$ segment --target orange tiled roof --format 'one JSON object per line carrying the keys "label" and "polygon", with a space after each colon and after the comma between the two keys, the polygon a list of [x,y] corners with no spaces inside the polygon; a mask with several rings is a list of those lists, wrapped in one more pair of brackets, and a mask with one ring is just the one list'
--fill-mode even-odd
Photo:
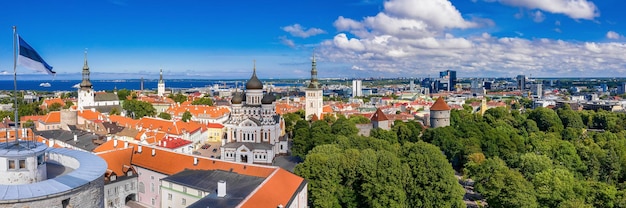
{"label": "orange tiled roof", "polygon": [[54,123],[60,123],[60,111],[53,111],[55,112],[50,112],[43,118],[42,122],[47,124]]}
{"label": "orange tiled roof", "polygon": [[83,117],[84,119],[93,121],[94,120],[100,120],[102,117],[102,113],[101,115],[98,111],[86,110],[81,110],[79,111],[78,112],[78,116]]}
{"label": "orange tiled roof", "polygon": [[324,105],[322,111],[324,113],[332,113],[333,111],[331,106],[329,105]]}
{"label": "orange tiled roof", "polygon": [[57,103],[61,104],[61,107],[65,106],[65,102],[60,98],[49,98],[51,99],[47,99],[43,100],[43,102],[41,106],[45,108],[46,108],[55,103]]}
{"label": "orange tiled roof", "polygon": [[132,127],[136,126],[138,124],[139,120],[135,120],[131,118],[122,116],[114,115],[109,115],[109,121],[114,122],[121,126]]}
{"label": "orange tiled roof", "polygon": [[172,121],[161,119],[156,118],[144,117],[136,124],[140,127],[148,129],[162,131],[169,134],[178,135],[182,135],[183,131],[190,132],[195,132],[199,130],[205,130],[206,127],[197,122],[193,121],[184,122],[182,121]]}
{"label": "orange tiled roof", "polygon": [[29,116],[24,116],[20,117],[20,121],[29,121],[27,120],[34,121],[43,120],[45,116],[43,115],[33,115]]}
{"label": "orange tiled roof", "polygon": [[252,207],[250,208],[259,207],[278,207],[281,203],[284,207],[288,204],[292,196],[287,194],[277,194],[277,190],[283,193],[295,193],[304,181],[304,179],[298,176],[283,169],[278,168],[258,189],[254,191],[250,197],[246,199],[240,204],[242,208]]}
{"label": "orange tiled roof", "polygon": [[218,106],[196,105],[182,105],[178,106],[171,106],[167,110],[168,113],[175,116],[182,116],[185,111],[189,111],[194,117],[202,117],[219,118],[227,115],[231,111],[226,107]]}
{"label": "orange tiled roof", "polygon": [[118,176],[122,176],[131,166],[131,161],[133,150],[132,146],[128,148],[122,149],[114,151],[109,151],[97,153],[98,157],[99,156],[107,162],[107,169],[111,170],[114,173]]}
{"label": "orange tiled roof", "polygon": [[277,102],[276,105],[276,113],[280,115],[282,115],[288,113],[292,113],[297,111],[303,109],[303,106],[299,104],[295,103],[290,103],[290,104],[283,102]]}
{"label": "orange tiled roof", "polygon": [[138,100],[146,102],[153,104],[173,104],[175,103],[171,98],[154,96],[147,96],[143,97],[138,97],[137,100]]}
{"label": "orange tiled roof", "polygon": [[439,111],[449,110],[451,109],[443,99],[443,97],[439,97],[431,107],[430,110]]}
{"label": "orange tiled roof", "polygon": [[95,153],[108,151],[116,149],[122,149],[124,146],[124,142],[126,141],[117,140],[118,142],[117,146],[114,145],[116,140],[112,139],[108,141],[107,141],[104,143],[93,149],[93,150],[91,151]]}
{"label": "orange tiled roof", "polygon": [[[143,146],[141,154],[137,151],[139,147],[133,147],[135,149],[132,160],[132,164],[158,172],[170,175],[177,173],[185,169],[204,170],[217,170],[230,171],[246,175],[260,177],[267,177],[278,167],[265,166],[249,164],[244,164],[218,160],[179,153],[169,151],[151,147]],[[194,157],[198,157],[198,165],[193,165]],[[152,152],[153,148],[155,152],[154,156]]]}

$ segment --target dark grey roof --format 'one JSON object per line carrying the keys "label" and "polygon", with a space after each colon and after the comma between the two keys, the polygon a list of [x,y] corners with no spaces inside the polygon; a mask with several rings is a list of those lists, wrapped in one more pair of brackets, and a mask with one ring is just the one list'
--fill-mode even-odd
{"label": "dark grey roof", "polygon": [[262,143],[244,142],[231,142],[233,143],[228,143],[224,145],[222,145],[222,147],[227,148],[237,148],[243,145],[247,147],[248,149],[253,150],[258,149],[267,150],[271,150],[273,146],[270,144],[266,143]]}
{"label": "dark grey roof", "polygon": [[270,92],[266,93],[263,97],[261,101],[262,103],[263,104],[272,104],[276,99],[276,97]]}
{"label": "dark grey roof", "polygon": [[262,126],[261,121],[260,120],[253,117],[249,117],[248,119],[252,121],[256,124],[258,125],[256,126]]}
{"label": "dark grey roof", "polygon": [[94,101],[98,102],[99,101],[119,101],[119,98],[116,94],[112,93],[97,93],[99,94],[95,94]]}
{"label": "dark grey roof", "polygon": [[[187,169],[163,179],[162,180],[174,183],[188,187],[208,192],[208,195],[188,207],[193,207],[204,208],[209,207],[213,208],[218,207],[234,207],[236,206],[265,180],[265,178],[244,175],[233,172],[230,172],[218,170],[191,170]],[[226,197],[217,197],[217,182],[221,180],[226,181]]]}
{"label": "dark grey roof", "polygon": [[[50,139],[54,139],[84,150],[91,152],[99,145],[95,144],[94,141],[99,139],[99,136],[92,133],[80,130],[69,131],[63,130],[49,130],[45,131],[36,131],[35,135],[40,135],[45,138]],[[77,141],[74,141],[74,135],[78,136],[77,137]]]}
{"label": "dark grey roof", "polygon": [[86,106],[82,108],[87,109],[95,108],[98,112],[103,113],[110,113],[113,108],[117,108],[118,112],[121,112],[122,110],[122,109],[120,105],[109,105],[107,106]]}
{"label": "dark grey roof", "polygon": [[241,104],[243,100],[243,94],[240,92],[235,92],[231,100],[231,103],[234,104]]}
{"label": "dark grey roof", "polygon": [[252,77],[250,78],[246,84],[246,88],[247,90],[252,89],[263,89],[263,85],[261,81],[257,78],[256,74],[256,70],[254,70],[253,73]]}
{"label": "dark grey roof", "polygon": [[122,131],[125,128],[122,126],[118,126],[117,123],[109,122],[103,122],[102,124],[107,130],[109,134],[116,134]]}

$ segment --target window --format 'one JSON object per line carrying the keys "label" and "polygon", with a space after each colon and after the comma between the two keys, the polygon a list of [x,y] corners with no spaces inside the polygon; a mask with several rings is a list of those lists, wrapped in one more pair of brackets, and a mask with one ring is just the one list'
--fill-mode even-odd
{"label": "window", "polygon": [[151,183],[151,192],[155,192],[155,188],[154,183]]}
{"label": "window", "polygon": [[183,187],[183,193],[187,193],[187,188],[185,187]]}
{"label": "window", "polygon": [[8,160],[9,164],[9,166],[8,164],[9,170],[15,170],[16,168],[15,160]]}
{"label": "window", "polygon": [[171,202],[172,198],[172,194],[170,193],[168,193],[168,200],[170,200]]}
{"label": "window", "polygon": [[198,196],[202,197],[200,196],[202,196],[202,191],[198,190]]}
{"label": "window", "polygon": [[45,160],[44,159],[44,154],[40,154],[42,155],[38,155],[37,158],[37,164],[40,165],[44,164]]}
{"label": "window", "polygon": [[125,184],[125,191],[129,191],[129,184]]}
{"label": "window", "polygon": [[151,198],[151,204],[154,205],[155,205],[155,199],[153,198]]}
{"label": "window", "polygon": [[182,205],[186,205],[186,200],[187,199],[183,198],[181,203]]}
{"label": "window", "polygon": [[139,182],[138,189],[139,192],[141,193],[145,193],[145,187],[143,182]]}
{"label": "window", "polygon": [[133,182],[132,181],[130,186],[132,191],[133,190],[135,189],[135,183]]}
{"label": "window", "polygon": [[21,169],[25,169],[26,167],[26,160],[24,159],[20,160],[19,161],[19,168]]}

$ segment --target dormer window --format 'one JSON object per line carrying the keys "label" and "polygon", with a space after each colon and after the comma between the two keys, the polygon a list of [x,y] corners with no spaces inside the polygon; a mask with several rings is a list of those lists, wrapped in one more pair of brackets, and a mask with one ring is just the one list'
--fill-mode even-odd
{"label": "dormer window", "polygon": [[117,175],[111,175],[110,177],[110,181],[115,181],[117,179],[116,176]]}

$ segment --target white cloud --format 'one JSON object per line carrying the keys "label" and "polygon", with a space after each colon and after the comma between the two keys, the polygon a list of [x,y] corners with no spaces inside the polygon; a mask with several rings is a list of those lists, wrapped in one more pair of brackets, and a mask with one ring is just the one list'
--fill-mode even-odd
{"label": "white cloud", "polygon": [[618,33],[613,31],[612,31],[608,31],[606,35],[607,38],[610,39],[619,39],[623,37]]}
{"label": "white cloud", "polygon": [[548,12],[558,14],[563,14],[571,18],[576,19],[586,19],[591,20],[600,15],[599,11],[593,2],[586,0],[497,0],[503,4],[531,9],[539,9]]}
{"label": "white cloud", "polygon": [[293,40],[290,39],[285,36],[280,36],[279,39],[280,40],[282,44],[286,45],[292,48],[295,48],[296,46]]}
{"label": "white cloud", "polygon": [[544,21],[546,17],[545,16],[541,11],[536,11],[532,13],[531,14],[532,18],[533,16],[533,21],[539,23]]}
{"label": "white cloud", "polygon": [[[337,29],[342,32],[330,40],[323,41],[319,47],[319,53],[326,60],[344,65],[345,71],[338,70],[333,74],[341,76],[341,72],[353,76],[384,76],[388,77],[405,76],[431,76],[442,70],[454,69],[465,76],[513,76],[521,73],[539,76],[596,76],[604,74],[626,73],[626,55],[626,43],[571,42],[544,38],[525,39],[520,37],[495,37],[488,33],[477,34],[461,32],[468,35],[455,37],[448,32],[462,30],[475,23],[462,19],[455,22],[459,24],[445,23],[436,14],[431,18],[421,15],[413,14],[398,8],[414,8],[421,7],[434,9],[433,14],[441,10],[449,11],[454,6],[432,6],[433,2],[439,2],[435,5],[445,5],[449,3],[431,0],[390,0],[385,3],[385,9],[379,13],[363,18],[359,21],[343,17],[339,17],[334,24]],[[545,15],[541,12],[533,14],[535,18]],[[614,33],[608,32],[607,37],[616,37]],[[454,10],[459,17],[463,16],[458,11]],[[394,10],[388,11],[392,4]],[[557,27],[554,31],[561,32]],[[555,25],[559,26],[558,20]]]}
{"label": "white cloud", "polygon": [[323,30],[318,28],[309,28],[308,30],[300,25],[301,24],[296,24],[292,25],[286,26],[281,29],[289,33],[293,36],[304,38],[317,35],[327,33]]}
{"label": "white cloud", "polygon": [[401,18],[405,18],[418,19],[427,22],[430,26],[438,28],[465,28],[476,27],[475,23],[466,21],[461,15],[459,11],[454,7],[450,1],[446,0],[422,0],[418,1],[412,0],[391,0],[384,3],[385,12],[390,14],[391,16],[395,16]]}

